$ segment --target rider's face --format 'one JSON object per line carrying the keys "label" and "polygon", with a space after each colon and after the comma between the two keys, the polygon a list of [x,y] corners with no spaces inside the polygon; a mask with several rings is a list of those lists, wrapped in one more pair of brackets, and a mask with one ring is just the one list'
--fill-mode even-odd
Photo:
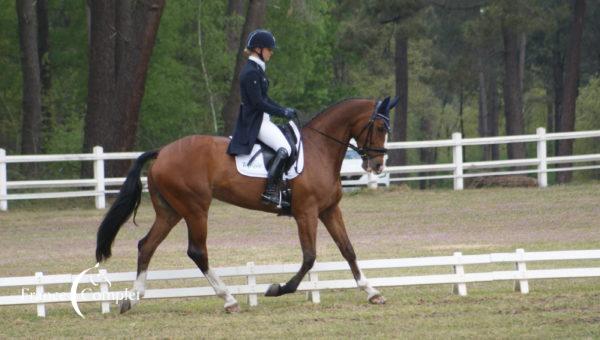
{"label": "rider's face", "polygon": [[262,50],[263,54],[263,58],[265,62],[268,62],[270,59],[273,53],[273,50],[269,48],[263,48]]}

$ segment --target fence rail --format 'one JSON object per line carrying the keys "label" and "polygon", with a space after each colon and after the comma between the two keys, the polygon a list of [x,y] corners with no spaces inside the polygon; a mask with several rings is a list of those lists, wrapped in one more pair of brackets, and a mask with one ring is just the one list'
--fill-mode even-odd
{"label": "fence rail", "polygon": [[[474,138],[462,138],[461,133],[453,133],[452,139],[428,141],[394,142],[387,143],[386,147],[391,150],[398,149],[412,149],[446,147],[452,148],[452,163],[399,166],[388,166],[384,171],[390,174],[420,174],[412,177],[393,177],[389,181],[409,181],[431,179],[451,179],[455,190],[463,190],[465,178],[474,177],[522,174],[537,174],[538,187],[548,186],[548,172],[600,169],[600,165],[592,164],[587,165],[549,168],[549,166],[563,164],[593,163],[600,161],[600,154],[594,154],[547,157],[547,142],[555,140],[589,138],[600,138],[600,130],[557,133],[546,133],[545,128],[537,128],[536,134],[512,136]],[[125,178],[106,178],[104,172],[104,162],[112,160],[127,160],[137,158],[142,152],[104,153],[102,147],[96,146],[91,154],[49,155],[21,155],[7,156],[5,149],[0,149],[0,211],[7,211],[9,200],[21,200],[95,196],[95,207],[102,210],[106,205],[105,197],[107,193],[113,193],[117,190],[109,190],[105,188],[121,185]],[[94,178],[80,179],[8,181],[7,164],[50,162],[62,162],[65,161],[93,161]],[[464,162],[462,147],[525,142],[533,142],[537,144],[535,158],[507,160]],[[32,189],[54,189],[56,188],[79,188],[72,191],[14,193],[15,190]],[[366,182],[342,181],[343,185],[365,184],[376,189],[378,181],[376,176],[370,174]],[[533,167],[533,169],[502,170],[514,167]],[[342,176],[357,175],[353,172],[341,172]],[[488,169],[502,169],[499,171],[480,172]],[[81,188],[93,188],[93,190],[82,190]],[[142,178],[143,183],[146,184],[146,178]],[[448,174],[435,174],[443,172]]]}
{"label": "fence rail", "polygon": [[[587,250],[526,252],[521,248],[512,253],[497,253],[474,255],[467,255],[457,252],[450,256],[358,261],[361,268],[366,270],[379,269],[393,269],[423,267],[451,267],[452,273],[409,276],[378,277],[369,279],[375,287],[393,287],[415,285],[452,284],[452,291],[460,296],[467,296],[467,283],[499,281],[515,281],[515,290],[527,295],[529,291],[529,281],[539,279],[600,277],[600,267],[590,267],[528,270],[527,263],[543,261],[586,260],[600,260],[600,250]],[[55,275],[45,275],[39,272],[34,276],[0,278],[0,288],[20,288],[21,295],[0,296],[0,305],[36,305],[38,316],[46,316],[45,305],[50,303],[81,302],[101,302],[102,313],[109,313],[110,303],[117,297],[127,296],[127,291],[110,291],[111,283],[135,281],[136,272],[109,273],[101,268],[96,274],[76,275],[71,274]],[[242,277],[246,279],[246,284],[228,286],[233,295],[247,295],[249,306],[257,306],[258,296],[264,293],[270,284],[256,282],[259,276],[297,273],[299,264],[257,265],[251,262],[245,266],[216,268],[215,272],[222,277]],[[315,264],[308,276],[309,280],[301,283],[298,290],[307,292],[308,297],[315,303],[320,303],[320,291],[332,289],[346,289],[357,288],[356,281],[347,279],[320,280],[318,274],[327,272],[350,271],[347,262],[324,262]],[[215,296],[213,287],[197,287],[150,289],[146,290],[145,299],[210,296]],[[204,277],[198,269],[149,271],[147,278],[148,281],[187,279],[195,279]],[[466,266],[473,265],[498,264],[514,264],[514,270],[479,272],[466,272]],[[72,288],[67,292],[46,292],[49,285],[73,285],[74,281],[80,284],[95,284],[95,292],[87,288],[78,292]]]}

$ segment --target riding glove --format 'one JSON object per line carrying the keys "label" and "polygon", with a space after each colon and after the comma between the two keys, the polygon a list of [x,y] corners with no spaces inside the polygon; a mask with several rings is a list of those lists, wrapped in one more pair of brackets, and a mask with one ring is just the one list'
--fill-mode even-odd
{"label": "riding glove", "polygon": [[286,118],[291,119],[293,119],[297,117],[297,114],[295,109],[293,108],[285,108],[284,110],[284,114]]}

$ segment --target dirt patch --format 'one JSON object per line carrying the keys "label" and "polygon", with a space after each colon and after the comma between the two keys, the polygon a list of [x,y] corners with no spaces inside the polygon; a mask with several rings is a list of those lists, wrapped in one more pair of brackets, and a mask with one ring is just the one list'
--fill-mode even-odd
{"label": "dirt patch", "polygon": [[468,178],[465,180],[467,188],[478,188],[501,187],[507,187],[511,188],[518,187],[537,187],[538,183],[536,179],[531,177],[525,176],[518,176],[500,176],[478,177]]}

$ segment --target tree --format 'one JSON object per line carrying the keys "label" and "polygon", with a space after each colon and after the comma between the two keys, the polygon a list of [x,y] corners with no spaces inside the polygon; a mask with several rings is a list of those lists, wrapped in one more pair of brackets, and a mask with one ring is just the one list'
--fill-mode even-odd
{"label": "tree", "polygon": [[[395,94],[399,99],[398,105],[396,106],[394,118],[392,124],[392,136],[391,140],[396,141],[407,141],[408,111],[408,39],[406,35],[398,30],[395,35]],[[406,154],[406,150],[402,149],[391,155],[390,160],[394,165],[404,165],[407,163]]]}
{"label": "tree", "polygon": [[[520,63],[520,57],[518,41],[519,35],[508,21],[503,21],[502,26],[502,33],[504,45],[504,106],[506,122],[506,135],[520,135],[524,134],[524,126],[521,79],[520,72],[521,68]],[[520,159],[525,158],[525,145],[522,143],[510,143],[508,146],[508,159]]]}
{"label": "tree", "polygon": [[[408,55],[409,37],[415,34],[411,25],[413,17],[427,5],[422,0],[405,0],[392,2],[379,0],[373,2],[368,5],[367,14],[376,15],[382,25],[391,23],[395,25],[394,30],[394,43],[395,49],[394,58],[395,80],[395,94],[400,98],[393,117],[391,139],[393,141],[407,141],[408,113],[408,85],[409,77],[408,64],[409,66]],[[390,163],[396,165],[403,165],[407,163],[406,150],[400,150],[390,153]]]}
{"label": "tree", "polygon": [[21,152],[25,154],[32,154],[39,153],[41,149],[41,130],[42,118],[41,107],[42,103],[41,96],[41,90],[40,67],[38,53],[38,30],[37,15],[34,0],[17,0],[16,4],[19,27],[19,39],[21,50],[21,64],[23,77],[22,96],[22,117],[21,140]]}
{"label": "tree", "polygon": [[[49,26],[48,15],[48,0],[36,0],[36,11],[38,26],[38,53],[41,84],[41,91],[42,133],[45,138],[49,136],[51,132],[52,122],[52,115],[49,108],[49,99],[51,87],[51,74],[49,53],[50,51]],[[42,148],[45,152],[45,143],[42,143]]]}
{"label": "tree", "polygon": [[[583,25],[585,14],[586,0],[575,0],[571,25],[569,33],[568,45],[566,54],[565,71],[560,122],[560,132],[574,131],[575,125],[575,119],[576,101],[578,94],[578,89],[580,73],[581,52],[583,29]],[[571,155],[573,148],[573,140],[568,139],[566,140],[561,140],[558,145],[558,156]],[[572,176],[572,172],[560,172],[557,177],[559,183],[569,182]]]}
{"label": "tree", "polygon": [[266,0],[250,0],[243,28],[241,34],[235,67],[228,96],[222,110],[222,115],[224,122],[224,132],[227,136],[232,133],[235,127],[236,119],[239,112],[239,106],[241,101],[239,89],[239,74],[245,62],[243,51],[245,47],[245,40],[252,31],[264,25],[266,10]]}
{"label": "tree", "polygon": [[245,11],[245,1],[241,0],[228,0],[228,4],[227,9],[225,16],[226,16],[225,27],[227,42],[227,49],[230,53],[234,53],[238,50],[240,42],[240,31],[242,27],[243,20]]}
{"label": "tree", "polygon": [[[165,0],[148,0],[144,1],[125,0],[121,1],[91,1],[90,50],[88,87],[88,110],[85,118],[84,139],[84,151],[90,151],[93,146],[102,145],[108,151],[127,151],[132,149],[135,144],[141,102],[144,94],[146,75],[162,12],[165,4]],[[109,174],[125,172],[127,164],[113,164],[108,167]]]}

